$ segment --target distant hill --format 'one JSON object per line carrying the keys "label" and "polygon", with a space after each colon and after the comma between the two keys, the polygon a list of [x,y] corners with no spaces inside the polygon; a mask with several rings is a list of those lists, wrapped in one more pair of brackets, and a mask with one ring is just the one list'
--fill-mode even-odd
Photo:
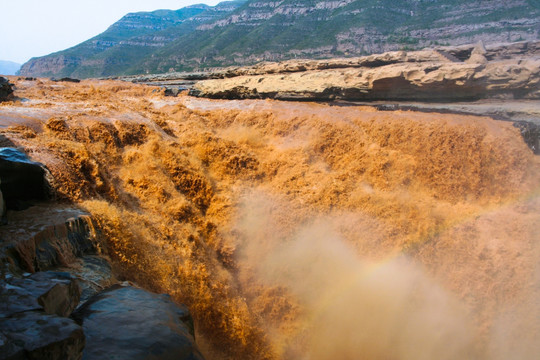
{"label": "distant hill", "polygon": [[18,70],[19,70],[21,66],[22,65],[11,61],[8,61],[0,60],[0,75],[15,75]]}
{"label": "distant hill", "polygon": [[442,45],[459,45],[483,40],[486,44],[539,39],[540,19],[540,0],[484,0],[474,1],[452,0],[276,0],[272,1],[254,0],[241,0],[221,3],[214,7],[203,5],[190,6],[176,11],[162,10],[149,13],[128,14],[102,34],[72,48],[43,57],[32,59],[21,67],[21,74],[29,76],[52,76],[93,77],[200,70],[205,68],[235,65],[245,65],[267,60],[273,61],[294,58],[325,58],[363,55],[401,49],[411,50]]}

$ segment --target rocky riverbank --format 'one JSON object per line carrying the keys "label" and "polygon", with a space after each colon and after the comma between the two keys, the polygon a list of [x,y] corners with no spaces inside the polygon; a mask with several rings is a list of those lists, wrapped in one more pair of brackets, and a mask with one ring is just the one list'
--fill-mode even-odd
{"label": "rocky riverbank", "polygon": [[270,98],[284,100],[329,100],[380,101],[411,100],[432,102],[441,101],[470,101],[482,99],[536,99],[540,98],[539,85],[540,63],[540,42],[526,42],[490,45],[486,47],[481,43],[452,47],[442,47],[417,51],[395,51],[360,57],[323,60],[290,60],[276,63],[264,62],[253,66],[224,68],[205,72],[134,76],[120,78],[129,81],[163,86],[171,90],[190,89],[190,94],[196,96],[227,99],[256,98]]}
{"label": "rocky riverbank", "polygon": [[13,148],[0,148],[0,169],[2,201],[6,200],[3,216],[4,223],[0,228],[0,359],[101,359],[109,357],[131,359],[203,359],[195,346],[193,322],[187,308],[176,304],[166,295],[156,295],[125,282],[121,283],[116,278],[106,252],[106,241],[100,238],[99,232],[89,214],[77,207],[45,200],[49,197],[48,170],[41,164],[33,162],[20,150]]}
{"label": "rocky riverbank", "polygon": [[331,102],[336,105],[370,105],[382,110],[403,110],[480,115],[485,115],[497,119],[540,124],[539,86],[540,80],[540,42],[520,42],[483,47],[482,43],[453,47],[442,47],[417,51],[397,51],[361,57],[324,60],[292,60],[274,63],[264,62],[253,66],[216,69],[207,72],[159,74],[121,77],[125,81],[164,87],[167,95],[177,96],[180,92],[188,90],[191,95],[219,99],[270,99]]}
{"label": "rocky riverbank", "polygon": [[263,63],[247,67],[231,67],[205,72],[134,76],[120,78],[125,81],[164,87],[166,95],[177,96],[179,92],[187,90],[191,96],[219,99],[269,99],[304,101],[322,101],[341,106],[354,105],[374,106],[380,110],[398,110],[479,115],[501,120],[513,121],[522,132],[525,140],[536,153],[540,152],[540,42],[522,42],[485,46],[481,43],[454,47],[443,47],[418,51],[397,51],[361,57],[324,60],[293,60],[274,63]]}
{"label": "rocky riverbank", "polygon": [[217,80],[207,80],[196,83],[190,91],[190,95],[214,98],[232,99],[245,98],[268,98],[284,100],[344,100],[375,101],[387,100],[394,101],[469,101],[492,98],[505,99],[540,99],[540,43],[529,43],[521,44],[521,52],[512,50],[520,48],[516,45],[502,46],[488,50],[480,43],[475,46],[412,52],[400,51],[381,54],[362,58],[265,65],[250,70],[245,70],[243,75]]}

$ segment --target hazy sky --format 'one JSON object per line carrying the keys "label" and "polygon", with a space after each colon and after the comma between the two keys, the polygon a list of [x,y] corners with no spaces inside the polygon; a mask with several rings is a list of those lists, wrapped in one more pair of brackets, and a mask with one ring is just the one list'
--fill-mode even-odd
{"label": "hazy sky", "polygon": [[93,0],[89,1],[67,0],[0,0],[0,60],[7,60],[17,62],[22,64],[32,57],[40,56],[71,47],[104,31],[116,21],[129,12],[144,11],[150,11],[160,9],[178,9],[192,4],[203,3],[214,5],[222,0]]}

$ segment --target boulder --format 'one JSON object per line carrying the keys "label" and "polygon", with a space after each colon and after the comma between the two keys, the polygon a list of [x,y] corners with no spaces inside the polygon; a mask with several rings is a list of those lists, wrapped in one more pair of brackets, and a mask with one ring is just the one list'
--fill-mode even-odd
{"label": "boulder", "polygon": [[8,79],[4,77],[0,77],[0,102],[3,101],[7,100],[12,96],[13,90],[13,86],[9,81]]}
{"label": "boulder", "polygon": [[64,317],[68,317],[73,311],[79,303],[81,292],[78,282],[71,274],[60,272],[38,272],[29,277],[30,280],[36,282],[31,292],[36,293],[40,293],[37,302],[42,306],[45,313],[50,314],[55,314]]}
{"label": "boulder", "polygon": [[166,87],[164,93],[165,96],[177,97],[181,91],[181,89],[177,87]]}
{"label": "boulder", "polygon": [[50,187],[46,178],[46,169],[42,164],[31,161],[24,153],[17,149],[13,148],[0,148],[0,189],[2,192],[7,209],[20,210],[27,208],[33,200],[45,200],[51,198],[51,192]]}
{"label": "boulder", "polygon": [[59,79],[55,78],[51,78],[51,81],[56,82],[65,82],[80,83],[81,80],[74,78],[66,77],[64,77]]}
{"label": "boulder", "polygon": [[29,311],[18,313],[6,318],[0,318],[0,359],[40,359],[77,360],[81,358],[83,349],[85,345],[85,338],[81,327],[75,323],[72,319],[50,315],[37,311]]}
{"label": "boulder", "polygon": [[141,360],[146,359],[157,359],[198,360],[203,358],[195,345],[191,318],[188,310],[173,303],[168,295],[158,295],[130,286],[122,286],[116,285],[94,296],[73,313],[73,317],[83,328],[86,338],[86,345],[83,355],[83,359],[98,359],[111,358]]}

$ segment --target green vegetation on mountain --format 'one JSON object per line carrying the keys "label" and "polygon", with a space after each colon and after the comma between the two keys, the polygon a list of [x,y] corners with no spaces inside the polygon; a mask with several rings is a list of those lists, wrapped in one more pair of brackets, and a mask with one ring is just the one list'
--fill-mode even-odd
{"label": "green vegetation on mountain", "polygon": [[486,42],[507,42],[538,39],[540,26],[540,0],[481,0],[472,2],[460,0],[329,0],[240,0],[221,3],[214,7],[196,5],[175,11],[161,10],[150,13],[128,14],[102,34],[70,49],[32,60],[23,66],[21,73],[26,75],[92,77],[199,70],[214,67],[251,64],[265,60],[273,61],[294,58],[323,58],[341,56],[355,56],[400,49],[418,49],[435,45],[458,45],[482,40]]}

